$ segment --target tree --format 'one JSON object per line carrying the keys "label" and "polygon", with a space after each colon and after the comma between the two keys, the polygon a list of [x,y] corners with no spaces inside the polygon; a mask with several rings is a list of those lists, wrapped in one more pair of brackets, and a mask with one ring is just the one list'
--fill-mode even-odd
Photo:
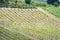
{"label": "tree", "polygon": [[9,2],[9,0],[5,0],[4,3],[8,4]]}
{"label": "tree", "polygon": [[3,4],[4,2],[4,0],[0,0],[0,3]]}
{"label": "tree", "polygon": [[18,1],[16,0],[15,3],[16,5]]}
{"label": "tree", "polygon": [[30,4],[31,2],[31,0],[25,0],[26,5],[27,4]]}
{"label": "tree", "polygon": [[7,3],[8,5],[8,0],[0,0],[1,5],[2,4],[6,4]]}
{"label": "tree", "polygon": [[58,0],[47,0],[47,3],[50,4],[55,5],[53,4],[57,2],[58,4]]}
{"label": "tree", "polygon": [[58,5],[57,1],[56,3],[55,1],[54,6],[57,7]]}

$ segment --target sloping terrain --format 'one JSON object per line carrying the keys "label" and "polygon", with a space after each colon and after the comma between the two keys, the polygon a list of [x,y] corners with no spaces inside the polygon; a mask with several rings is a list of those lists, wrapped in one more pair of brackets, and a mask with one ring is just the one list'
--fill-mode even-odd
{"label": "sloping terrain", "polygon": [[48,11],[52,14],[59,18],[60,18],[60,7],[54,7],[50,6],[52,7],[45,7],[42,9],[44,9]]}
{"label": "sloping terrain", "polygon": [[[0,8],[0,26],[4,27],[5,28],[10,30],[11,31],[16,31],[16,33],[19,32],[25,36],[26,36],[34,40],[51,40],[52,38],[52,40],[56,39],[59,40],[60,38],[60,19],[57,18],[51,15],[46,12],[44,12],[40,9],[26,9],[12,8]],[[17,39],[19,40],[18,37]],[[27,40],[29,40],[28,38]],[[1,36],[0,35],[0,37],[1,37]],[[15,39],[15,38],[14,37],[14,39]],[[12,38],[12,40],[13,40],[13,39]],[[21,38],[21,40],[22,40],[22,39]],[[26,39],[25,38],[25,40],[26,40]]]}
{"label": "sloping terrain", "polygon": [[31,40],[31,39],[23,35],[16,31],[11,31],[2,27],[0,27],[0,40]]}

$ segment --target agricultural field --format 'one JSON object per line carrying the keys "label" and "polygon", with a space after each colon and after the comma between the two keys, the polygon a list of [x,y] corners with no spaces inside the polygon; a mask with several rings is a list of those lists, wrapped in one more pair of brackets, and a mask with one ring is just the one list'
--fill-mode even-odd
{"label": "agricultural field", "polygon": [[33,40],[25,36],[19,32],[15,31],[12,31],[8,29],[4,28],[0,26],[0,40]]}
{"label": "agricultural field", "polygon": [[49,12],[55,16],[59,18],[60,18],[60,5],[59,7],[55,7],[51,6],[49,7],[44,7],[43,9],[47,10]]}
{"label": "agricultural field", "polygon": [[[2,40],[16,40],[14,39],[20,40],[60,40],[60,19],[48,13],[44,10],[40,9],[26,9],[12,8],[0,8],[0,27],[1,25],[0,30],[0,37]],[[4,30],[7,29],[6,31]],[[1,29],[1,27],[2,27],[2,28]],[[21,34],[20,35],[20,33],[21,33]],[[7,38],[8,39],[6,39],[6,38]],[[21,38],[22,39],[20,39],[20,38]]]}

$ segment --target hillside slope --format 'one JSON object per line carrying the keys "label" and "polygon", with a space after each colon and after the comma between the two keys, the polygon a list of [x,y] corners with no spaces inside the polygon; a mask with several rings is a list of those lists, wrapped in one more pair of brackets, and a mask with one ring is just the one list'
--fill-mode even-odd
{"label": "hillside slope", "polygon": [[17,31],[22,33],[22,34],[31,38],[34,40],[47,40],[51,39],[49,40],[53,39],[51,40],[55,39],[59,39],[60,37],[60,20],[59,22],[60,19],[57,18],[52,16],[49,14],[49,15],[45,13],[41,10],[37,9],[26,9],[12,8],[0,8],[0,26],[4,27],[5,28],[10,29],[12,31],[16,30]]}
{"label": "hillside slope", "polygon": [[33,40],[23,35],[16,31],[12,31],[8,29],[6,29],[0,26],[0,40]]}

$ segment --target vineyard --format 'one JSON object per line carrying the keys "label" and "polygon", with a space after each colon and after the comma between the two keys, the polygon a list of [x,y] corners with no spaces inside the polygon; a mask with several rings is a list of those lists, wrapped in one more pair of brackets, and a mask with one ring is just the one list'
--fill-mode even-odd
{"label": "vineyard", "polygon": [[52,17],[49,13],[49,15],[45,12],[42,11],[38,9],[26,9],[12,8],[0,8],[0,39],[3,40],[60,40],[60,19],[59,19],[52,15]]}

